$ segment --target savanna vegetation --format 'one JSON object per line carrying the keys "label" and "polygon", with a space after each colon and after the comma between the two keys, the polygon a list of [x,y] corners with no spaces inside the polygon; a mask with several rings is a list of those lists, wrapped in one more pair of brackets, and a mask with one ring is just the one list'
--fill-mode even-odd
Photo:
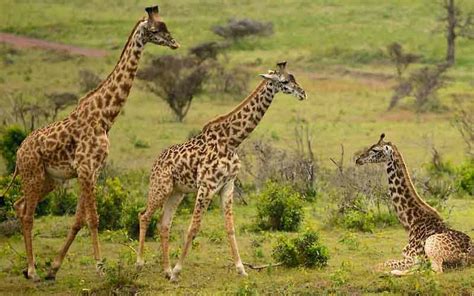
{"label": "savanna vegetation", "polygon": [[[175,52],[148,44],[126,106],[110,133],[111,148],[107,166],[102,171],[97,189],[101,244],[106,262],[106,274],[102,279],[96,275],[88,230],[84,228],[72,246],[55,283],[43,282],[35,285],[22,277],[26,263],[23,241],[11,204],[20,196],[18,179],[6,196],[0,211],[0,294],[8,294],[186,294],[228,294],[247,295],[270,294],[474,294],[474,266],[435,274],[424,264],[413,275],[399,278],[376,273],[373,266],[388,259],[399,258],[408,237],[395,216],[387,194],[385,170],[378,165],[355,167],[353,156],[377,140],[382,131],[402,151],[419,193],[440,211],[450,225],[474,237],[474,118],[474,42],[469,38],[474,5],[468,1],[455,1],[456,37],[450,41],[449,1],[274,1],[200,1],[176,0],[159,3],[164,20],[182,47]],[[144,5],[135,1],[37,1],[32,3],[7,0],[0,2],[0,31],[83,47],[106,50],[106,57],[90,57],[49,50],[19,48],[0,43],[0,191],[11,181],[17,147],[31,130],[63,117],[81,96],[98,84],[112,70],[133,25],[142,14]],[[172,284],[162,276],[159,237],[155,230],[160,215],[155,216],[147,233],[146,265],[139,273],[134,267],[139,212],[145,207],[149,168],[160,151],[197,133],[207,121],[228,111],[249,93],[266,71],[282,60],[288,60],[288,67],[309,95],[305,102],[279,93],[260,125],[240,149],[242,168],[235,194],[235,222],[240,252],[250,277],[239,278],[232,264],[218,197],[206,213],[201,231],[194,241],[178,284]],[[73,220],[78,190],[76,182],[71,180],[49,195],[37,208],[34,231],[34,242],[38,271],[43,277],[59,249]],[[172,261],[178,258],[195,200],[191,194],[181,204],[173,224],[171,243]],[[155,73],[153,65],[173,68],[169,73]],[[447,50],[455,43],[454,55]]]}

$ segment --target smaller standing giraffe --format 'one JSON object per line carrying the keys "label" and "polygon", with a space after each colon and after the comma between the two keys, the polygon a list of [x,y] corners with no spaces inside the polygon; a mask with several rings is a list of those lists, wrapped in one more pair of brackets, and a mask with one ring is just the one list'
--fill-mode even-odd
{"label": "smaller standing giraffe", "polygon": [[[264,79],[249,96],[230,112],[207,123],[201,133],[182,144],[174,145],[162,152],[156,160],[151,171],[148,199],[146,210],[139,215],[140,225],[139,245],[137,261],[137,266],[141,267],[144,263],[143,254],[145,234],[152,215],[159,208],[164,207],[161,223],[161,239],[163,266],[166,278],[176,282],[185,258],[193,240],[200,228],[202,216],[215,194],[220,194],[222,198],[222,206],[225,218],[225,225],[236,269],[240,275],[247,276],[239,254],[235,234],[232,207],[233,200],[234,182],[240,167],[240,162],[236,151],[238,147],[256,127],[269,107],[276,93],[280,92],[291,94],[301,100],[306,99],[306,93],[298,84],[293,75],[288,73],[286,69],[286,61],[278,64],[278,70],[261,75]],[[169,234],[173,216],[184,195],[189,192],[197,192],[193,215],[179,260],[172,271],[169,259]]]}
{"label": "smaller standing giraffe", "polygon": [[385,163],[388,176],[389,189],[392,202],[400,222],[409,233],[409,243],[403,250],[404,260],[389,260],[382,265],[391,269],[391,273],[395,275],[409,274],[419,258],[427,258],[431,263],[432,269],[436,272],[443,272],[443,265],[462,265],[474,262],[474,245],[469,236],[459,231],[451,229],[446,225],[438,212],[430,206],[418,195],[413,184],[402,156],[395,145],[390,142],[385,142],[383,133],[378,142],[357,158],[356,165],[362,165],[368,163]]}
{"label": "smaller standing giraffe", "polygon": [[98,216],[94,189],[100,170],[104,163],[109,151],[108,133],[125,104],[138,68],[138,63],[146,43],[152,43],[176,49],[180,46],[173,38],[158,13],[158,6],[145,8],[148,16],[138,21],[130,34],[117,64],[111,74],[95,89],[82,98],[75,109],[64,119],[33,131],[22,143],[17,152],[16,168],[13,179],[20,175],[23,195],[14,205],[18,217],[21,222],[28,264],[25,277],[36,281],[40,280],[35,269],[32,241],[32,233],[34,214],[37,205],[43,197],[55,188],[57,180],[66,180],[77,177],[81,192],[78,200],[74,222],[67,237],[66,241],[52,265],[46,279],[54,279],[70,246],[86,221],[91,233],[94,257],[99,272],[101,272],[102,266],[98,237]]}

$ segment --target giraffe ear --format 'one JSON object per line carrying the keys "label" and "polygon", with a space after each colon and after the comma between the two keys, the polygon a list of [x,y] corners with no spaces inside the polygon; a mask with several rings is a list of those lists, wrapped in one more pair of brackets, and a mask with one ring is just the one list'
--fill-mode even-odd
{"label": "giraffe ear", "polygon": [[159,7],[157,4],[156,6],[146,7],[145,10],[147,12],[149,19],[149,20],[158,21],[160,20],[159,13]]}

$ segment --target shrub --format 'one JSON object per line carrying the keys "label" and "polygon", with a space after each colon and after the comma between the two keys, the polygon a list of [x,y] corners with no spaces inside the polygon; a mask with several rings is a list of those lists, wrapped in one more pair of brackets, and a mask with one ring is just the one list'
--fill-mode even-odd
{"label": "shrub", "polygon": [[269,230],[296,231],[299,227],[303,219],[303,203],[300,194],[287,185],[282,185],[272,182],[268,182],[258,198],[257,207],[258,216],[257,217],[257,226],[263,230]]}
{"label": "shrub", "polygon": [[345,213],[341,218],[341,223],[346,229],[350,229],[365,232],[373,232],[375,225],[375,221],[374,217],[372,213],[365,213],[358,211],[354,210],[350,210]]}
{"label": "shrub", "polygon": [[123,203],[127,196],[127,192],[124,190],[123,186],[118,178],[112,178],[106,180],[104,185],[97,188],[97,209],[100,217],[99,222],[99,230],[115,230],[121,228],[121,223],[120,218],[122,213]]}
{"label": "shrub", "polygon": [[[134,202],[125,206],[123,210],[122,217],[122,224],[123,228],[127,231],[129,237],[133,239],[138,239],[139,235],[139,214],[146,206],[142,203],[138,202]],[[151,220],[146,233],[146,237],[153,237],[156,229],[158,220],[155,216],[152,216]]]}
{"label": "shrub", "polygon": [[[20,198],[22,194],[21,193],[19,178],[16,178],[14,182],[8,192],[6,192],[3,201],[4,205],[0,207],[0,222],[1,222],[13,219],[16,217],[16,214],[13,207],[14,202]],[[4,177],[0,176],[0,192],[3,193],[6,188],[11,181],[11,176],[6,176]]]}
{"label": "shrub", "polygon": [[3,158],[5,159],[7,167],[7,173],[13,173],[15,169],[16,161],[16,152],[27,135],[20,127],[15,126],[11,126],[6,128],[0,141],[0,152]]}
{"label": "shrub", "polygon": [[85,69],[79,71],[79,78],[80,92],[82,92],[86,93],[96,88],[101,83],[102,79],[92,71]]}
{"label": "shrub", "polygon": [[294,239],[289,239],[285,237],[281,237],[273,250],[272,257],[279,262],[288,267],[302,266],[312,268],[316,267],[319,268],[326,266],[329,259],[329,253],[327,247],[323,245],[319,242],[319,234],[313,231],[309,230]]}
{"label": "shrub", "polygon": [[65,186],[61,186],[58,188],[49,195],[50,203],[50,208],[49,213],[53,215],[67,215],[74,214],[76,209],[77,203],[77,194],[73,191],[68,190]]}
{"label": "shrub", "polygon": [[474,196],[474,159],[470,159],[472,160],[466,162],[457,169],[457,175],[456,188],[460,191],[465,193],[471,196],[471,197]]}
{"label": "shrub", "polygon": [[227,25],[217,26],[213,26],[212,30],[215,34],[220,36],[226,39],[231,39],[236,40],[244,37],[253,35],[262,36],[268,36],[273,34],[273,24],[270,22],[260,22],[255,20],[249,19],[229,19]]}

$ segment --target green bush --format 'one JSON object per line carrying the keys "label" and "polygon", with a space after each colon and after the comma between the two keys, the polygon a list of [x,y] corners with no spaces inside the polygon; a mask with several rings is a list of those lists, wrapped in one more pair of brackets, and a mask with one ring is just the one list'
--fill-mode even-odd
{"label": "green bush", "polygon": [[119,179],[115,177],[115,178],[106,179],[105,184],[98,187],[96,191],[97,193],[97,208],[99,216],[99,230],[115,230],[121,228],[121,220],[120,218],[122,214],[123,204],[127,197],[127,193],[124,189],[122,184]]}
{"label": "green bush", "polygon": [[[0,207],[0,222],[1,222],[13,219],[17,216],[14,210],[13,205],[17,199],[18,200],[22,195],[21,192],[21,188],[19,178],[16,178],[9,191],[5,193],[4,200],[3,199],[4,205]],[[3,176],[5,177],[0,176],[0,193],[3,193],[8,185],[11,181],[11,176]]]}
{"label": "green bush", "polygon": [[350,210],[343,214],[340,218],[340,223],[344,228],[349,229],[365,232],[373,232],[375,226],[375,219],[373,213],[370,212],[366,213],[354,210]]}
{"label": "green bush", "polygon": [[49,209],[49,213],[53,215],[67,215],[74,214],[76,209],[78,198],[76,192],[73,190],[69,190],[63,187],[61,187],[50,193],[48,197],[50,201]]}
{"label": "green bush", "polygon": [[300,194],[287,185],[282,185],[272,182],[268,182],[265,186],[264,190],[259,194],[257,205],[257,225],[260,229],[265,230],[297,231],[303,219],[303,202]]}
{"label": "green bush", "polygon": [[0,152],[3,158],[5,159],[8,173],[13,173],[15,169],[16,161],[16,152],[23,140],[27,137],[27,133],[23,131],[20,127],[15,126],[11,126],[6,128],[0,141]]}
{"label": "green bush", "polygon": [[457,176],[456,187],[459,191],[467,194],[471,196],[474,196],[474,159],[470,159],[472,160],[466,162],[460,166],[457,170]]}
{"label": "green bush", "polygon": [[320,243],[318,233],[310,230],[297,237],[292,239],[281,237],[273,250],[272,256],[277,261],[288,267],[292,267],[301,266],[311,268],[315,267],[320,268],[326,266],[329,259],[329,255],[328,248]]}
{"label": "green bush", "polygon": [[[139,220],[138,216],[141,211],[145,208],[145,204],[138,202],[134,202],[126,205],[123,210],[122,217],[122,224],[123,228],[127,231],[129,237],[133,239],[138,239],[139,235]],[[153,237],[157,226],[157,218],[154,216],[152,216],[151,220],[146,233],[146,237]]]}

